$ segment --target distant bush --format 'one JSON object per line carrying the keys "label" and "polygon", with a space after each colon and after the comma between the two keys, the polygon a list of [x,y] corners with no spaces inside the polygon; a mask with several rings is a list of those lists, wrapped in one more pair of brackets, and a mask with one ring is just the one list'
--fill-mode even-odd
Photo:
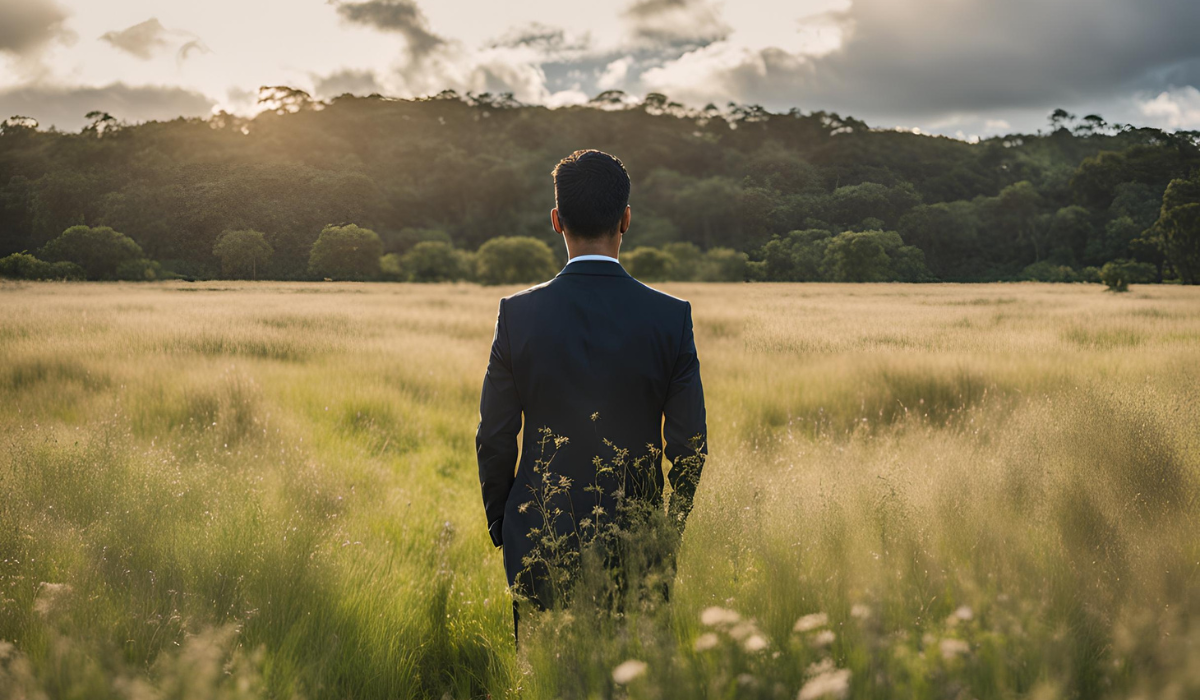
{"label": "distant bush", "polygon": [[559,271],[553,252],[546,243],[531,237],[497,237],[489,240],[480,247],[476,254],[476,270],[478,280],[484,284],[518,284],[544,281],[553,277]]}
{"label": "distant bush", "polygon": [[1072,267],[1065,265],[1059,265],[1043,260],[1025,267],[1021,274],[1021,278],[1025,280],[1045,282],[1075,282],[1080,281],[1079,276]]}
{"label": "distant bush", "polygon": [[438,241],[424,241],[418,243],[399,259],[399,272],[402,279],[415,282],[437,282],[465,280],[471,277],[472,262],[468,253],[454,249],[450,243]]}
{"label": "distant bush", "polygon": [[83,269],[73,262],[62,262],[50,263],[39,259],[27,253],[15,253],[0,259],[0,276],[15,279],[42,280],[82,280],[86,278],[86,274]]}
{"label": "distant bush", "polygon": [[145,255],[139,245],[127,236],[108,227],[91,227],[79,225],[66,229],[61,235],[47,243],[40,251],[41,258],[50,262],[72,262],[81,267],[89,279],[116,279],[118,268],[125,262],[143,259]]}
{"label": "distant bush", "polygon": [[746,281],[749,277],[749,259],[746,253],[727,248],[718,247],[707,251],[699,263],[697,273],[693,278],[700,281],[713,282],[739,282]]}
{"label": "distant bush", "polygon": [[669,253],[661,249],[643,246],[635,248],[621,256],[623,265],[631,275],[640,280],[647,281],[661,281],[671,279],[678,279],[674,275],[676,267],[676,259]]}
{"label": "distant bush", "polygon": [[274,251],[262,232],[251,230],[227,230],[218,236],[213,249],[213,254],[221,260],[224,274],[228,277],[248,277],[256,280],[258,272],[270,261]]}
{"label": "distant bush", "polygon": [[1113,292],[1127,292],[1129,283],[1145,283],[1155,281],[1157,269],[1152,264],[1121,259],[1107,262],[1100,270],[1101,281]]}
{"label": "distant bush", "polygon": [[165,270],[159,262],[143,258],[124,262],[118,267],[115,275],[116,279],[124,281],[152,281],[177,278],[177,276]]}
{"label": "distant bush", "polygon": [[425,242],[435,242],[452,243],[451,238],[447,232],[441,229],[419,228],[408,227],[395,231],[390,231],[379,234],[386,254],[394,253],[402,257],[420,243]]}
{"label": "distant bush", "polygon": [[382,244],[378,235],[373,231],[351,224],[343,226],[326,226],[312,247],[309,262],[309,273],[317,276],[343,280],[364,280],[378,277],[381,270]]}

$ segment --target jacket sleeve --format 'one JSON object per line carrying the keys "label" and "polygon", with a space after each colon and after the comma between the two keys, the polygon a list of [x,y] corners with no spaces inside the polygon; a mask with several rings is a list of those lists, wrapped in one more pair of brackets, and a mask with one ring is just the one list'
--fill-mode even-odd
{"label": "jacket sleeve", "polygon": [[690,512],[695,492],[707,454],[707,438],[706,415],[699,363],[693,335],[691,307],[687,302],[679,353],[675,362],[664,410],[664,427],[665,455],[672,464],[667,476],[673,490],[669,508],[670,515],[681,531]]}
{"label": "jacket sleeve", "polygon": [[496,547],[502,546],[502,524],[507,500],[514,481],[518,453],[517,437],[522,425],[522,407],[515,387],[505,319],[505,303],[501,300],[490,356],[481,394],[480,415],[476,438],[477,459],[485,514],[489,532]]}

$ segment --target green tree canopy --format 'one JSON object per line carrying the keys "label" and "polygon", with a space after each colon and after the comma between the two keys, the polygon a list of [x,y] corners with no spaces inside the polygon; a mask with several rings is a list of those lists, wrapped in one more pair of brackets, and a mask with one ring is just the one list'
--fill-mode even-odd
{"label": "green tree canopy", "polygon": [[251,230],[230,230],[222,233],[217,239],[212,252],[221,260],[223,272],[228,277],[248,277],[256,279],[260,270],[268,263],[275,251],[267,241],[265,236],[262,232]]}
{"label": "green tree canopy", "polygon": [[476,255],[477,279],[484,284],[520,284],[544,281],[554,276],[559,269],[552,251],[546,243],[531,237],[518,236],[492,238],[481,246]]}
{"label": "green tree canopy", "polygon": [[382,246],[380,238],[374,231],[351,224],[341,226],[330,225],[325,227],[312,247],[309,260],[309,270],[312,275],[340,280],[364,280],[379,277]]}
{"label": "green tree canopy", "polygon": [[79,265],[86,273],[89,279],[116,279],[119,266],[125,262],[145,258],[140,246],[127,236],[106,226],[92,227],[77,225],[67,229],[59,236],[45,245],[40,254],[43,259],[52,262],[67,261]]}
{"label": "green tree canopy", "polygon": [[1172,180],[1166,189],[1159,217],[1152,230],[1151,234],[1159,244],[1167,260],[1177,273],[1184,284],[1200,284],[1200,170],[1190,178]]}

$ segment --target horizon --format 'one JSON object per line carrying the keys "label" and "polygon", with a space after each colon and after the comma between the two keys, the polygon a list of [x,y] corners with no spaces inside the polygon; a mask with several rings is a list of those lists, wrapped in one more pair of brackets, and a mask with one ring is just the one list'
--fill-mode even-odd
{"label": "horizon", "polygon": [[619,90],[637,98],[656,91],[690,107],[758,104],[773,112],[833,112],[863,120],[875,129],[909,131],[968,140],[1040,132],[1054,108],[1170,131],[1200,129],[1200,47],[1188,37],[1200,21],[1200,6],[1108,0],[1103,8],[1062,0],[1049,6],[982,0],[966,5],[924,0],[884,3],[879,0],[729,3],[694,0],[635,0],[614,8],[571,8],[539,0],[514,9],[465,0],[436,3],[401,0],[261,2],[250,8],[224,0],[201,6],[133,0],[99,8],[77,0],[0,0],[0,117],[31,116],[43,126],[73,132],[86,125],[85,113],[98,109],[130,123],[208,116],[222,110],[247,117],[257,113],[257,87],[286,84],[324,100],[346,93],[412,99],[451,88],[460,94],[511,92],[522,104],[556,107],[583,104],[605,90]]}

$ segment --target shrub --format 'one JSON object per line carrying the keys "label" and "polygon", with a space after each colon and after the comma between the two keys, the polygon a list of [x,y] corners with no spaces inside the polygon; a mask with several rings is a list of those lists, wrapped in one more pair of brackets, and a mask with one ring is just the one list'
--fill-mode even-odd
{"label": "shrub", "polygon": [[0,276],[16,279],[43,280],[81,280],[87,278],[84,270],[75,263],[64,262],[49,263],[39,259],[32,255],[23,252],[12,254],[4,258],[0,258]]}
{"label": "shrub", "polygon": [[670,279],[676,279],[673,275],[676,268],[676,260],[672,255],[660,249],[642,246],[634,249],[622,256],[624,265],[635,278],[650,281],[660,281]]}
{"label": "shrub", "polygon": [[144,254],[140,246],[127,236],[108,227],[91,227],[79,225],[68,228],[58,237],[46,244],[41,251],[41,257],[50,262],[72,262],[81,267],[89,279],[112,279],[116,277],[118,268],[123,263],[144,258]]}
{"label": "shrub", "polygon": [[747,254],[727,248],[713,248],[706,252],[701,262],[695,278],[702,281],[715,282],[738,282],[747,281],[749,274],[748,266],[749,262]]}
{"label": "shrub", "polygon": [[309,272],[314,275],[336,279],[364,280],[379,277],[382,252],[382,244],[378,235],[373,231],[351,224],[343,226],[326,226],[312,247],[309,262]]}
{"label": "shrub", "polygon": [[255,280],[257,276],[257,270],[265,266],[275,252],[262,232],[251,230],[228,230],[219,235],[214,245],[213,254],[221,260],[224,274],[229,277],[242,277],[249,276]]}
{"label": "shrub", "polygon": [[672,242],[663,246],[663,250],[675,259],[675,264],[672,279],[679,281],[689,281],[697,278],[700,269],[703,253],[698,246],[690,242]]}
{"label": "shrub", "polygon": [[124,262],[116,269],[116,279],[124,281],[151,281],[174,278],[175,276],[167,271],[156,261],[143,258]]}
{"label": "shrub", "polygon": [[546,243],[531,237],[498,237],[488,241],[479,248],[476,254],[476,268],[478,280],[484,284],[514,284],[538,282],[551,278],[557,273],[558,267],[551,249]]}
{"label": "shrub", "polygon": [[1100,270],[1100,278],[1110,291],[1119,292],[1127,292],[1129,283],[1142,283],[1151,282],[1155,279],[1156,269],[1152,264],[1120,259],[1106,263]]}
{"label": "shrub", "polygon": [[401,278],[416,282],[433,282],[458,281],[469,277],[469,263],[462,251],[455,250],[449,243],[437,241],[424,241],[417,244],[399,260]]}
{"label": "shrub", "polygon": [[1048,261],[1044,260],[1032,264],[1025,267],[1021,274],[1022,279],[1034,281],[1058,283],[1079,281],[1079,277],[1072,267],[1064,265],[1056,265]]}

